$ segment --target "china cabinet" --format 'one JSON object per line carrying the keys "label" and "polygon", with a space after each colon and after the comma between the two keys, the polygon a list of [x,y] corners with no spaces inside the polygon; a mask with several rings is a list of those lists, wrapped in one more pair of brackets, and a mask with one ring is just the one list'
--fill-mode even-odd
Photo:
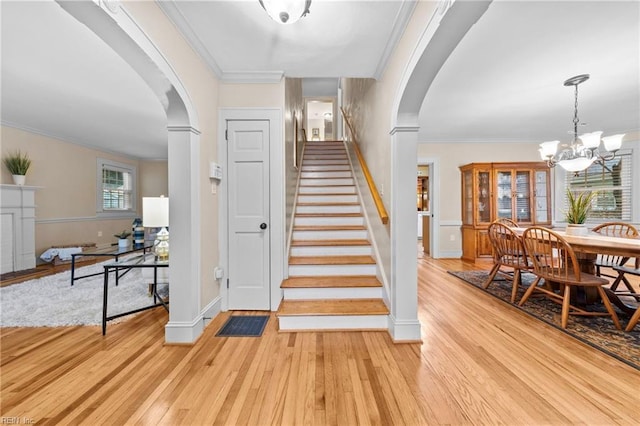
{"label": "china cabinet", "polygon": [[472,163],[460,167],[462,183],[462,259],[473,260],[479,257],[491,257],[492,249],[487,232],[490,223],[499,218],[507,218],[517,222],[520,226],[549,225],[551,220],[549,169],[544,162],[519,162],[515,163]]}

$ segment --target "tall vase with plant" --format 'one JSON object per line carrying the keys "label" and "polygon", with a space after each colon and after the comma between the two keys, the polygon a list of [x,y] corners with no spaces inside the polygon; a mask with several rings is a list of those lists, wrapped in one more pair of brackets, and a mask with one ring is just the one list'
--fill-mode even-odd
{"label": "tall vase with plant", "polygon": [[568,225],[566,230],[567,234],[574,235],[587,235],[587,229],[585,225],[588,215],[592,207],[592,202],[596,195],[596,192],[590,191],[581,192],[576,194],[568,188],[567,193],[568,208],[564,215]]}
{"label": "tall vase with plant", "polygon": [[5,165],[13,177],[13,180],[16,185],[24,185],[25,181],[25,176],[31,164],[31,161],[27,154],[18,150],[8,154],[2,160]]}

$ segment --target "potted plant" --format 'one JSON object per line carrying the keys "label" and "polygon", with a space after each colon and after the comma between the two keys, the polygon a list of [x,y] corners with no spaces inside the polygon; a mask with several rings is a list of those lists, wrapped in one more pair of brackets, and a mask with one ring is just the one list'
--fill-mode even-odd
{"label": "potted plant", "polygon": [[587,229],[584,224],[592,207],[592,202],[596,195],[596,192],[588,191],[575,194],[568,188],[567,193],[568,209],[565,213],[565,218],[567,222],[567,226],[566,233],[570,235],[587,235]]}
{"label": "potted plant", "polygon": [[131,234],[132,233],[126,230],[124,230],[118,234],[114,234],[115,237],[118,238],[118,246],[121,247],[128,247],[129,245],[129,240],[128,238]]}
{"label": "potted plant", "polygon": [[17,150],[16,152],[10,153],[3,158],[3,162],[12,175],[13,177],[14,184],[19,185],[24,185],[25,181],[25,176],[31,164],[31,160],[29,158],[27,154],[23,154],[21,151]]}

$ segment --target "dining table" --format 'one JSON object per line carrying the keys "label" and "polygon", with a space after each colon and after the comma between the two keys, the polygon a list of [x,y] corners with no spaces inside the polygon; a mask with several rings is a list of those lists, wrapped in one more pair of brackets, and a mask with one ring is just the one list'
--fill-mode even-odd
{"label": "dining table", "polygon": [[[569,234],[562,230],[551,229],[564,238],[574,251],[582,272],[591,274],[595,274],[595,263],[598,254],[607,255],[621,256],[629,258],[640,258],[640,237],[615,237],[602,235],[594,232],[589,232],[584,235],[577,235]],[[633,314],[635,309],[624,304],[616,294],[607,288],[604,290],[614,304],[627,314]],[[586,289],[583,302],[589,303],[599,300],[596,289]],[[523,227],[512,228],[520,237],[527,228]]]}

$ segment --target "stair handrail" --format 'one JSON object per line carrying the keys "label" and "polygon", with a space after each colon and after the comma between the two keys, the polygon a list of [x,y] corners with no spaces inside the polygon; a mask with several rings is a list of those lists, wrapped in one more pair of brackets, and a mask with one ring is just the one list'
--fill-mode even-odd
{"label": "stair handrail", "polygon": [[372,195],[379,216],[383,224],[387,224],[389,220],[389,217],[382,200],[378,192],[374,181],[368,168],[364,158],[359,148],[359,145],[355,135],[356,135],[349,118],[342,106],[340,110],[349,130],[357,156],[370,191]]}

